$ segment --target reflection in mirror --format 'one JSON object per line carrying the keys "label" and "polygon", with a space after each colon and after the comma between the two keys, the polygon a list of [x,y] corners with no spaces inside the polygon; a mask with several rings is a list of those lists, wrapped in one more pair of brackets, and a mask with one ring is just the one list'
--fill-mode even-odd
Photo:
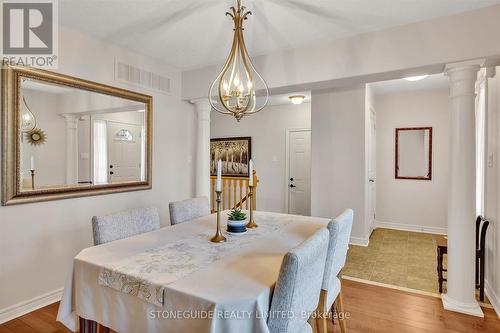
{"label": "reflection in mirror", "polygon": [[422,127],[420,128],[396,128],[396,153],[395,174],[397,179],[413,179],[430,180],[432,177],[432,127]]}
{"label": "reflection in mirror", "polygon": [[20,192],[26,192],[43,189],[49,189],[146,181],[146,104],[114,96],[33,79],[22,78],[19,99],[20,113],[19,118],[21,137],[19,166],[20,174],[19,184]]}

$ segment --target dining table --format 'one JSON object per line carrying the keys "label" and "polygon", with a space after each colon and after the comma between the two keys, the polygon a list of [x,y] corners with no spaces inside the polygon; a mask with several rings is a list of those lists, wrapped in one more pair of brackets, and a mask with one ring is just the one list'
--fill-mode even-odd
{"label": "dining table", "polygon": [[60,303],[57,319],[75,333],[81,325],[87,325],[81,331],[94,331],[98,324],[120,333],[154,332],[269,333],[267,323],[274,286],[278,278],[284,255],[313,235],[318,229],[326,227],[330,219],[314,217],[255,211],[254,218],[259,227],[250,229],[240,235],[226,232],[227,212],[221,212],[223,233],[228,241],[221,243],[213,243],[209,240],[216,232],[216,214],[100,245],[83,249],[73,260]]}

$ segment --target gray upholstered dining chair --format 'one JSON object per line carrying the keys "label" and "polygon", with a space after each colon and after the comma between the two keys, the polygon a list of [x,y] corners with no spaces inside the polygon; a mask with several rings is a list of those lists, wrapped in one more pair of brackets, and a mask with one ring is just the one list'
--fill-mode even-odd
{"label": "gray upholstered dining chair", "polygon": [[148,208],[142,208],[124,211],[102,216],[95,216],[92,218],[92,222],[94,241],[94,245],[98,245],[144,233],[155,230],[160,229],[160,220],[158,210],[153,207]]}
{"label": "gray upholstered dining chair", "polygon": [[268,326],[271,333],[297,333],[312,332],[312,327],[308,324],[309,317],[303,314],[312,314],[317,307],[322,283],[328,245],[329,233],[324,227],[311,237],[285,255],[283,260],[278,278],[272,298],[268,322]]}
{"label": "gray upholstered dining chair", "polygon": [[[335,302],[337,312],[344,312],[343,307],[341,291],[341,282],[338,276],[345,264],[353,221],[353,209],[347,209],[340,215],[331,221],[327,227],[329,231],[329,239],[328,250],[324,272],[320,301],[318,305],[318,312],[325,313],[332,308]],[[318,327],[320,332],[326,333],[326,316],[323,315],[318,317]],[[345,320],[339,320],[341,332],[343,333],[346,331]]]}
{"label": "gray upholstered dining chair", "polygon": [[190,199],[174,202],[169,203],[170,221],[172,225],[181,223],[201,217],[205,216],[210,215],[210,209],[209,202],[207,197],[200,197],[196,198]]}

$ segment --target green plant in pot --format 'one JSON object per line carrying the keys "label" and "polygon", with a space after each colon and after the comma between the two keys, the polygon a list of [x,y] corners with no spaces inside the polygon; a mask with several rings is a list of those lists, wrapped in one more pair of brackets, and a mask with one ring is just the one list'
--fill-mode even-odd
{"label": "green plant in pot", "polygon": [[228,214],[228,221],[227,223],[228,231],[234,233],[241,233],[246,231],[247,217],[246,213],[244,212],[240,209],[232,209]]}

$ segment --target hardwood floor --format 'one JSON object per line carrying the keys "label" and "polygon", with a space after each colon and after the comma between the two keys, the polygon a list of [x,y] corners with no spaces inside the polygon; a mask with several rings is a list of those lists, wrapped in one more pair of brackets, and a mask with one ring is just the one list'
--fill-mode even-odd
{"label": "hardwood floor", "polygon": [[[350,314],[350,319],[347,320],[348,333],[412,333],[416,332],[423,333],[491,333],[500,332],[500,320],[492,309],[484,308],[485,318],[479,318],[446,311],[443,310],[440,299],[406,292],[347,280],[342,281],[344,307],[346,312]],[[58,303],[53,304],[0,325],[0,333],[54,333],[71,332],[55,320],[57,313]],[[329,332],[340,333],[339,325],[334,325],[329,322]]]}

